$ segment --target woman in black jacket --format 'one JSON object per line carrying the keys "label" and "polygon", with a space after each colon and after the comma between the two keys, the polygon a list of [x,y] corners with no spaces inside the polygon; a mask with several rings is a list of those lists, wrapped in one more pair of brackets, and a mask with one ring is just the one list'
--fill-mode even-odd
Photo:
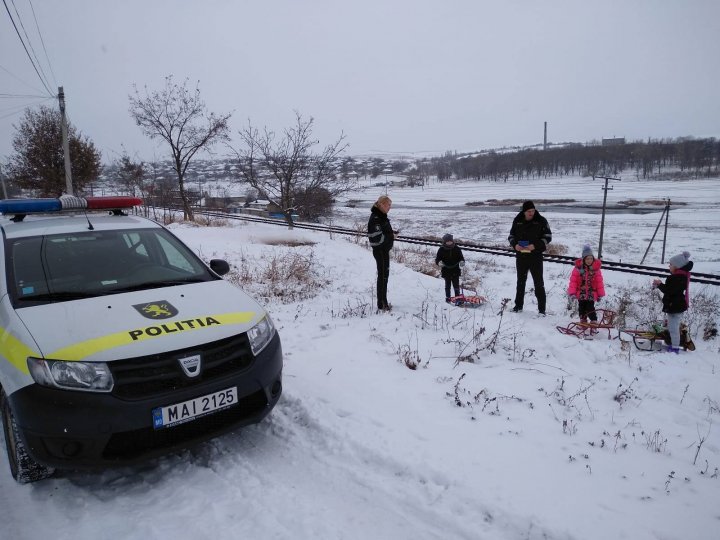
{"label": "woman in black jacket", "polygon": [[379,311],[390,311],[392,306],[387,302],[387,289],[390,265],[390,251],[393,246],[395,231],[393,231],[387,215],[390,210],[392,202],[388,196],[384,195],[379,197],[371,210],[371,214],[368,223],[368,238],[377,266],[377,306]]}
{"label": "woman in black jacket", "polygon": [[678,353],[681,341],[680,330],[682,315],[689,307],[689,292],[690,272],[693,267],[693,262],[689,260],[691,254],[686,251],[678,255],[673,256],[669,261],[669,268],[671,275],[663,282],[659,279],[653,280],[653,286],[659,289],[663,294],[663,312],[666,313],[668,330],[671,342],[666,351]]}

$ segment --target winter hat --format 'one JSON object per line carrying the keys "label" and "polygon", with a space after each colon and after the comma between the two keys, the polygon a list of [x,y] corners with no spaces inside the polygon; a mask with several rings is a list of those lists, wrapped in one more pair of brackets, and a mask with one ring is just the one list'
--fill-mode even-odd
{"label": "winter hat", "polygon": [[688,264],[690,256],[690,252],[685,251],[680,254],[674,256],[670,258],[669,263],[676,268],[681,269]]}
{"label": "winter hat", "polygon": [[448,233],[444,235],[443,235],[442,239],[443,243],[450,242],[448,241],[452,242],[453,240],[453,235]]}
{"label": "winter hat", "polygon": [[594,255],[591,248],[589,244],[585,244],[583,247],[581,256],[583,259],[587,256],[593,256],[594,259]]}
{"label": "winter hat", "polygon": [[534,205],[533,201],[527,200],[529,201],[525,201],[522,206],[522,211],[524,212],[530,209],[535,209],[535,205]]}

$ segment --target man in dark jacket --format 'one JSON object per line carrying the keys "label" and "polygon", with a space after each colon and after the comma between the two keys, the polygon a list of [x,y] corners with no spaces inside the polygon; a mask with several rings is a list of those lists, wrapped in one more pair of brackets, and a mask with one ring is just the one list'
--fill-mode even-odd
{"label": "man in dark jacket", "polygon": [[509,243],[516,252],[517,287],[513,312],[522,312],[528,271],[532,274],[539,314],[544,315],[546,308],[546,296],[543,278],[543,253],[553,238],[547,220],[536,210],[533,201],[525,201],[522,206],[522,211],[514,218],[508,239]]}
{"label": "man in dark jacket", "polygon": [[373,205],[368,223],[368,237],[377,266],[377,306],[379,311],[390,311],[391,307],[387,299],[387,289],[390,266],[390,251],[393,246],[395,232],[392,228],[387,215],[392,205],[391,199],[383,194]]}

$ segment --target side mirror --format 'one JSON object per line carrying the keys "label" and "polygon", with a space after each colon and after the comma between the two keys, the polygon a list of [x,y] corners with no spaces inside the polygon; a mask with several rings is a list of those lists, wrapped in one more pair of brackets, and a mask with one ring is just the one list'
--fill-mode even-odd
{"label": "side mirror", "polygon": [[214,272],[220,276],[227,274],[230,270],[230,265],[225,260],[219,259],[212,259],[210,262],[210,267]]}

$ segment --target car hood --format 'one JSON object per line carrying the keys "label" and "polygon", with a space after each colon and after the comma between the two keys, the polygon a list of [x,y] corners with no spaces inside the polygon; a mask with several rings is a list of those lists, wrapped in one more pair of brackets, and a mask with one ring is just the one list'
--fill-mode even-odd
{"label": "car hood", "polygon": [[223,280],[152,289],[42,305],[18,309],[17,314],[33,337],[39,349],[39,356],[49,359],[70,360],[108,361],[180,349],[218,340],[247,331],[266,315],[265,310],[254,300],[238,288]]}

